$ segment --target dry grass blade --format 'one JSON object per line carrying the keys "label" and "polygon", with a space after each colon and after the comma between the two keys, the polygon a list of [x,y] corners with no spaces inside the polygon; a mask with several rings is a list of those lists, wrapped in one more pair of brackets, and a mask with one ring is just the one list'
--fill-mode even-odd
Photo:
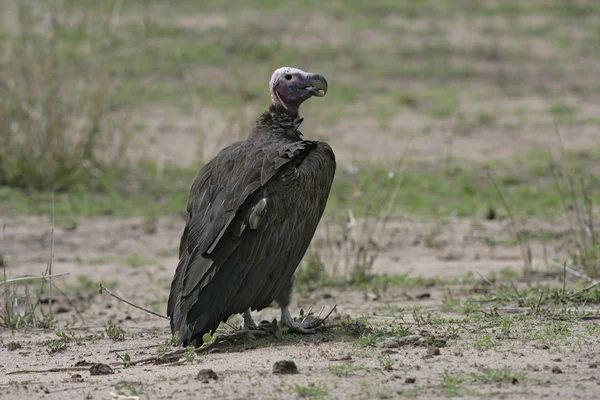
{"label": "dry grass blade", "polygon": [[52,275],[32,276],[24,276],[5,280],[2,282],[0,282],[0,286],[7,284],[8,284],[21,281],[36,280],[48,280],[52,278],[60,277],[70,275],[69,271],[64,273],[56,274]]}
{"label": "dry grass blade", "polygon": [[54,258],[54,241],[55,219],[55,208],[54,193],[52,193],[52,216],[51,239],[50,258],[48,263],[47,272],[49,276],[49,313],[52,318],[53,313],[52,309],[53,299],[53,289],[52,274],[52,270]]}
{"label": "dry grass blade", "polygon": [[554,182],[561,199],[562,205],[568,220],[574,244],[574,249],[571,255],[572,263],[579,266],[589,279],[598,275],[600,268],[600,250],[596,238],[593,222],[593,204],[589,186],[582,175],[576,182],[574,175],[575,173],[571,168],[565,151],[557,124],[554,121],[555,132],[561,157],[558,163],[560,172],[553,171]]}
{"label": "dry grass blade", "polygon": [[82,371],[89,371],[89,367],[54,367],[56,368],[42,369],[37,369],[21,370],[6,372],[5,376],[6,375],[31,374],[34,373],[46,373],[59,372]]}
{"label": "dry grass blade", "polygon": [[143,311],[145,312],[156,316],[168,320],[169,318],[165,316],[137,305],[126,300],[111,292],[104,284],[100,283],[100,291],[101,295],[104,291],[106,292],[111,296],[122,302],[123,302],[133,307]]}
{"label": "dry grass blade", "polygon": [[492,183],[500,199],[508,214],[513,233],[518,243],[521,254],[525,267],[526,276],[528,276],[532,269],[531,250],[528,243],[523,237],[521,228],[517,216],[512,209],[506,199],[499,187],[496,181],[488,169],[486,172],[488,177]]}
{"label": "dry grass blade", "polygon": [[[6,241],[5,232],[5,228],[6,228],[4,220],[2,222],[2,241],[0,249],[0,259],[2,264],[3,274],[3,281],[0,286],[7,283],[6,265],[5,252],[5,239]],[[3,311],[8,319],[8,325],[12,324],[11,323],[10,318],[11,315],[10,310],[10,298],[9,291],[5,289],[4,307],[5,309]]]}

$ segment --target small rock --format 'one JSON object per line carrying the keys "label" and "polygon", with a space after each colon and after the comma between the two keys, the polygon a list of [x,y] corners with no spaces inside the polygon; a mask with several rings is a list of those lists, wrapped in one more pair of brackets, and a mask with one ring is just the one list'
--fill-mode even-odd
{"label": "small rock", "polygon": [[379,299],[380,298],[379,295],[376,294],[372,292],[370,292],[366,294],[367,299],[373,301],[375,301]]}
{"label": "small rock", "polygon": [[441,354],[440,349],[436,347],[432,347],[427,349],[427,355],[433,356],[437,356]]}
{"label": "small rock", "polygon": [[94,364],[94,363],[86,361],[87,360],[81,360],[74,364],[75,367],[82,367],[93,366]]}
{"label": "small rock", "polygon": [[90,367],[90,375],[94,376],[99,375],[105,375],[114,374],[114,372],[111,367],[105,364],[99,363],[97,363]]}
{"label": "small rock", "polygon": [[328,361],[348,361],[352,360],[352,358],[350,354],[346,354],[341,356],[328,358]]}
{"label": "small rock", "polygon": [[555,366],[552,367],[551,372],[555,374],[561,374],[563,372],[561,368],[555,365]]}
{"label": "small rock", "polygon": [[399,346],[410,345],[417,345],[426,339],[419,335],[407,335],[409,336],[405,336],[398,339]]}
{"label": "small rock", "polygon": [[9,342],[6,346],[6,347],[8,350],[9,351],[14,351],[22,348],[21,344],[18,342]]}
{"label": "small rock", "polygon": [[274,363],[273,368],[273,374],[296,374],[298,373],[298,369],[294,361],[290,360],[282,360]]}
{"label": "small rock", "polygon": [[416,378],[412,377],[407,377],[405,380],[405,384],[414,384],[416,382]]}
{"label": "small rock", "polygon": [[400,346],[400,344],[398,340],[392,338],[388,338],[378,343],[378,347],[391,349],[394,348],[399,348]]}
{"label": "small rock", "polygon": [[196,377],[196,379],[202,382],[203,383],[209,383],[210,380],[214,380],[214,381],[218,380],[218,375],[211,369],[201,369],[198,373]]}
{"label": "small rock", "polygon": [[72,382],[77,383],[84,382],[84,378],[79,374],[74,374],[69,378],[65,379],[64,382]]}

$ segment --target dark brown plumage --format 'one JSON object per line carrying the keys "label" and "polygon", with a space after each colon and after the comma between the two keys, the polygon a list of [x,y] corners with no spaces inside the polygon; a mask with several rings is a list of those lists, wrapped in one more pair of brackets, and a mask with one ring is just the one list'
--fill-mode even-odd
{"label": "dark brown plumage", "polygon": [[295,271],[306,251],[325,208],[336,167],[334,154],[329,145],[323,142],[303,140],[298,128],[302,121],[298,114],[299,105],[311,96],[324,96],[328,85],[321,75],[308,73],[294,68],[280,68],[274,73],[270,83],[272,100],[270,108],[259,117],[247,139],[228,146],[201,169],[191,188],[187,208],[187,222],[180,242],[179,261],[172,284],[167,310],[173,334],[178,336],[180,344],[201,346],[203,334],[213,331],[232,314],[243,313],[246,327],[254,327],[249,310],[261,310],[276,300],[282,310],[282,323],[302,331],[303,326],[292,320],[289,311]]}

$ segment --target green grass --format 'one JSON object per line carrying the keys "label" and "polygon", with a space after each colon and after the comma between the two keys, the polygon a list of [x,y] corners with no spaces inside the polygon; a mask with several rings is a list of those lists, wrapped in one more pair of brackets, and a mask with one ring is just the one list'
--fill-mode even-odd
{"label": "green grass", "polygon": [[[415,91],[427,94],[423,111],[434,119],[455,115],[457,105],[456,93],[469,96],[486,79],[498,91],[505,91],[507,83],[520,92],[531,88],[530,83],[519,78],[520,68],[507,68],[502,77],[490,76],[489,71],[475,68],[472,61],[489,57],[486,51],[467,49],[447,41],[445,23],[467,16],[513,19],[545,15],[553,22],[543,26],[552,33],[559,28],[575,24],[588,27],[590,37],[596,37],[592,16],[600,9],[592,0],[580,4],[555,0],[528,5],[512,0],[496,4],[477,1],[397,1],[382,0],[366,3],[354,0],[343,0],[322,4],[313,0],[304,1],[300,4],[260,0],[240,4],[230,0],[218,3],[183,0],[169,7],[155,0],[122,2],[118,11],[110,1],[100,5],[92,1],[68,1],[63,13],[68,16],[76,12],[87,12],[90,23],[71,26],[61,31],[58,39],[65,42],[60,55],[65,61],[84,64],[89,58],[89,44],[105,40],[99,27],[112,15],[119,11],[121,24],[112,29],[110,39],[100,54],[109,58],[109,72],[126,80],[112,100],[115,104],[139,104],[140,100],[151,103],[184,104],[193,96],[201,97],[202,102],[220,108],[236,107],[235,96],[245,91],[254,103],[263,103],[264,81],[246,78],[243,87],[236,84],[236,74],[246,77],[267,76],[276,64],[322,66],[323,72],[335,77],[337,94],[331,91],[336,103],[351,104],[366,95],[378,105],[393,95],[389,89],[406,90],[405,81],[420,82],[425,89]],[[562,49],[555,63],[534,59],[525,51],[514,48],[494,49],[512,66],[534,65],[539,70],[561,70],[561,66],[575,57],[585,55],[579,45]],[[395,16],[411,19],[433,18],[434,25],[420,34],[423,39],[415,44],[406,38],[406,26],[388,22],[384,17]],[[346,40],[316,41],[307,45],[300,41],[284,40],[283,33],[324,37],[342,35]],[[193,74],[204,68],[218,68],[225,73],[215,79],[200,79]],[[511,31],[496,27],[493,32],[473,30],[483,37],[494,38],[504,34],[516,35]],[[363,42],[360,35],[365,29],[383,36],[379,41]],[[203,28],[211,19],[202,16],[212,11],[226,21]],[[326,16],[328,23],[317,28],[309,24],[315,14]],[[260,10],[263,16],[259,23],[246,17],[251,10]],[[525,30],[531,24],[519,23],[523,37],[537,33]],[[463,56],[448,62],[456,54]]]}
{"label": "green grass", "polygon": [[[473,293],[474,290],[446,290],[448,295],[454,292],[463,294],[452,300],[445,300],[439,312],[422,307],[404,308],[388,306],[375,309],[372,314],[395,323],[372,322],[366,317],[354,320],[347,318],[341,322],[341,331],[353,338],[357,349],[375,348],[383,341],[395,341],[401,346],[411,345],[425,347],[444,347],[457,338],[471,343],[472,348],[481,352],[504,351],[515,343],[538,346],[563,347],[577,347],[597,336],[599,329],[596,325],[587,321],[590,314],[589,308],[595,309],[600,299],[598,289],[589,290],[575,289],[567,291],[557,288],[549,288],[543,285],[531,285],[521,291],[514,282],[511,286],[511,301],[498,301],[506,296],[508,286],[490,290],[488,299],[496,299],[493,303],[481,301],[481,296],[472,294],[465,296],[464,293]],[[524,382],[527,377],[523,374],[505,370],[484,369],[471,378],[481,383]],[[462,391],[453,376],[443,378],[449,395],[456,395]],[[391,359],[379,358],[379,362],[385,371],[394,367]],[[342,376],[346,374],[345,365],[337,366],[332,373]]]}
{"label": "green grass", "polygon": [[300,397],[308,397],[314,399],[322,399],[326,397],[329,392],[328,388],[322,384],[310,386],[306,386],[295,384],[294,389],[295,393]]}
{"label": "green grass", "polygon": [[[352,176],[340,167],[334,181],[326,212],[331,218],[351,208],[356,216],[377,215],[374,210],[382,210],[388,208],[391,195],[396,194],[392,207],[392,216],[415,215],[426,220],[451,216],[483,218],[490,208],[494,208],[499,218],[505,217],[506,213],[494,187],[481,165],[453,159],[450,167],[445,169],[425,164],[410,164],[397,173],[392,170],[366,166]],[[55,194],[55,211],[58,222],[70,222],[77,217],[100,216],[148,216],[171,215],[185,210],[190,185],[197,173],[197,169],[169,167],[159,172],[155,167],[147,165],[136,173],[136,188],[116,177],[106,177],[93,191],[78,185],[68,192]],[[563,203],[549,167],[550,162],[547,157],[533,155],[525,159],[518,159],[489,166],[504,195],[522,217],[549,217],[563,212]],[[3,213],[30,215],[51,215],[52,204],[50,192],[23,191],[15,188],[0,187],[0,201],[4,204]],[[595,151],[584,155],[575,153],[572,166],[575,171],[591,169],[600,159]],[[592,175],[590,179],[591,199],[595,202],[600,201],[599,180]]]}
{"label": "green grass", "polygon": [[[398,1],[380,0],[366,3],[353,0],[343,0],[322,4],[312,0],[299,4],[260,0],[239,5],[231,0],[218,3],[181,0],[170,6],[158,1],[98,2],[69,0],[58,12],[65,21],[75,20],[56,31],[56,71],[62,87],[71,87],[68,76],[87,76],[99,69],[115,89],[106,99],[110,111],[138,111],[149,105],[172,106],[186,112],[196,112],[198,105],[215,107],[226,119],[248,105],[257,113],[267,105],[266,80],[275,66],[286,64],[319,70],[332,79],[327,103],[306,106],[327,124],[354,115],[377,120],[382,130],[390,128],[389,121],[402,107],[427,120],[427,127],[456,119],[456,134],[470,134],[494,125],[503,126],[493,110],[464,110],[462,104],[500,96],[528,96],[540,89],[534,79],[522,79],[522,69],[546,73],[562,72],[575,60],[587,60],[584,46],[563,47],[549,59],[538,59],[519,46],[499,46],[494,38],[510,34],[516,40],[548,36],[552,45],[566,28],[576,25],[585,29],[586,37],[597,38],[598,29],[592,17],[600,8],[594,1],[572,2],[557,0],[527,4],[514,0],[493,3],[470,0],[463,3],[446,0]],[[0,214],[50,214],[50,191],[69,188],[56,195],[56,212],[60,222],[80,216],[169,215],[184,209],[188,188],[197,168],[171,168],[161,176],[153,166],[133,167],[134,172],[120,168],[103,170],[101,179],[90,179],[87,170],[67,174],[68,182],[37,178],[34,185],[12,176],[9,187],[0,187],[0,201],[6,205]],[[340,167],[327,212],[352,208],[356,215],[364,215],[367,208],[375,209],[388,200],[390,191],[400,189],[393,205],[393,216],[411,214],[426,218],[454,216],[480,217],[492,206],[503,216],[498,197],[480,165],[458,161],[449,167],[414,164],[389,179],[389,170],[368,165],[352,178]],[[552,188],[548,164],[520,160],[516,167],[512,161],[493,170],[506,193],[524,216],[548,217],[560,210],[560,198]],[[472,33],[482,36],[482,47],[467,48],[446,38],[454,22],[467,16],[512,20],[510,33],[496,24],[485,29],[472,26]],[[566,75],[552,94],[552,104],[545,112],[562,123],[578,122],[577,103],[565,103],[571,75]],[[432,20],[432,24],[413,40],[406,25],[393,22],[395,18]],[[476,65],[499,59],[507,67],[498,75]],[[530,27],[525,18],[542,15],[550,20],[537,30]],[[0,37],[9,44],[16,44],[7,27],[0,29]],[[259,23],[247,16],[250,10],[261,10],[263,17]],[[315,14],[327,21],[317,27],[310,25]],[[32,20],[43,18],[44,8],[35,8]],[[284,34],[308,38],[304,41],[284,40]],[[531,109],[502,111],[527,116]],[[33,170],[47,164],[28,162]],[[31,185],[44,188],[42,192],[31,190]],[[27,185],[23,192],[11,187]],[[216,13],[213,19],[206,17],[205,12]],[[142,185],[133,190],[131,182]],[[585,123],[598,124],[593,118]]]}
{"label": "green grass", "polygon": [[136,256],[132,256],[125,259],[124,262],[127,266],[134,268],[142,267],[147,266],[158,265],[158,261],[155,259],[140,257]]}
{"label": "green grass", "polygon": [[328,366],[329,371],[334,375],[338,377],[347,377],[355,372],[365,369],[361,366],[353,365],[353,363],[348,362],[341,364],[337,365],[333,365],[333,364]]}
{"label": "green grass", "polygon": [[464,390],[462,384],[463,386],[463,380],[460,376],[452,374],[446,371],[445,371],[440,381],[440,385],[442,389],[442,393],[447,397],[451,397],[460,396]]}
{"label": "green grass", "polygon": [[485,351],[497,348],[500,344],[500,342],[494,339],[492,336],[488,335],[484,335],[477,337],[474,343],[474,348],[481,351]]}

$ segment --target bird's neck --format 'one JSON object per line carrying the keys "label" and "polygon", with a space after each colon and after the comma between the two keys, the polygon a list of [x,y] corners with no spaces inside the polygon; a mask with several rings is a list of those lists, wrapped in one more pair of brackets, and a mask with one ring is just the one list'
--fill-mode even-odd
{"label": "bird's neck", "polygon": [[298,114],[297,112],[290,112],[278,103],[272,103],[267,111],[263,113],[256,123],[257,127],[264,126],[272,128],[280,128],[275,130],[277,131],[292,140],[302,140],[302,134],[298,129],[303,120]]}
{"label": "bird's neck", "polygon": [[288,118],[291,122],[299,118],[298,109],[292,109],[294,110],[287,109],[277,102],[273,102],[269,107],[268,111],[272,116],[282,120]]}

